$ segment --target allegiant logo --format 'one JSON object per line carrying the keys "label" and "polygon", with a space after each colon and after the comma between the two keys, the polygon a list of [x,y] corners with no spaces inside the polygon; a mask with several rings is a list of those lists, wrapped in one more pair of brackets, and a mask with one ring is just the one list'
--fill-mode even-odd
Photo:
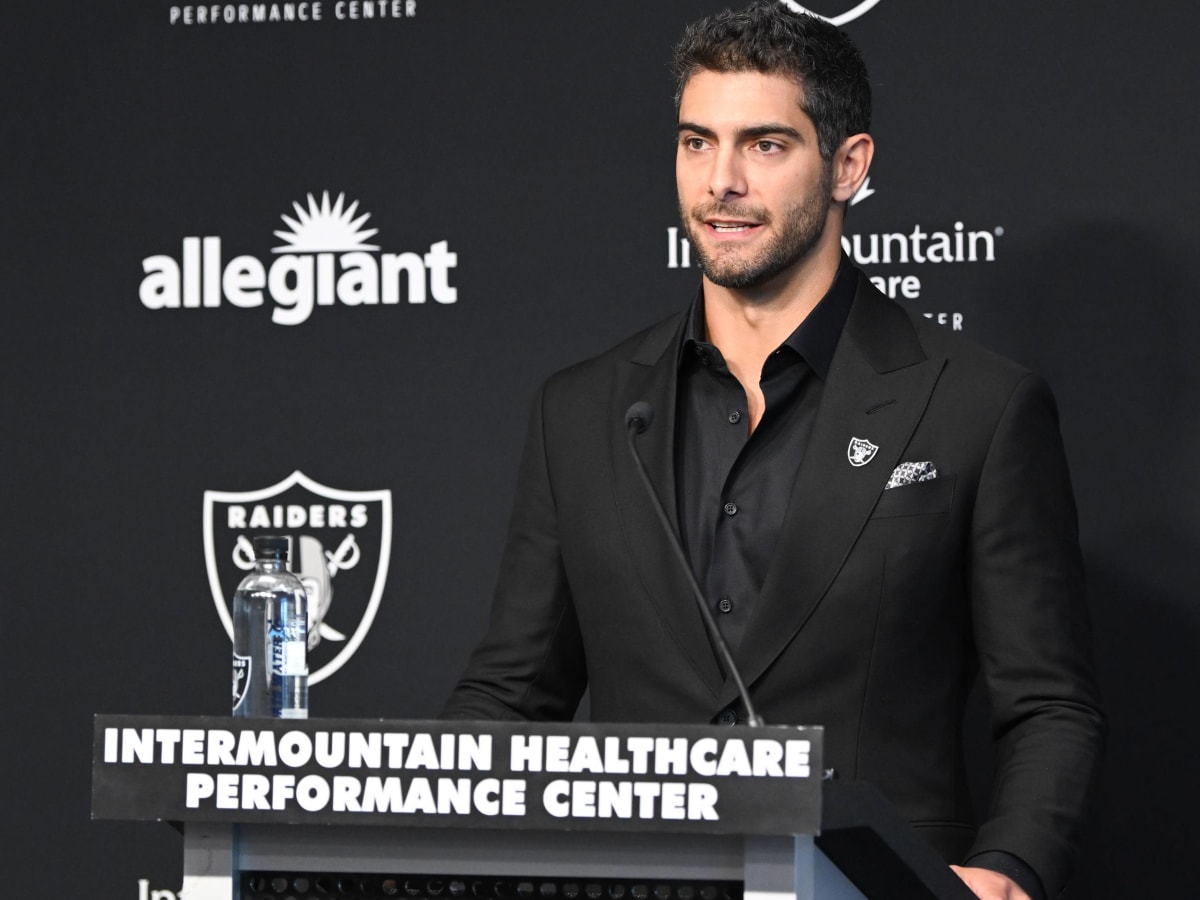
{"label": "allegiant logo", "polygon": [[450,284],[450,270],[457,266],[457,257],[445,240],[431,243],[427,252],[380,253],[377,245],[365,243],[378,229],[362,229],[370,213],[357,215],[358,201],[346,206],[343,193],[332,203],[327,191],[319,202],[309,193],[307,209],[294,202],[295,218],[285,214],[280,217],[290,229],[273,232],[286,243],[271,250],[277,257],[268,264],[254,256],[240,255],[224,262],[220,236],[184,236],[180,260],[168,255],[148,256],[142,262],[144,274],[138,298],[147,309],[216,308],[224,304],[247,309],[263,306],[269,298],[273,304],[272,321],[283,326],[305,323],[316,307],[341,305],[424,304],[430,299],[439,304],[457,303],[457,289]]}

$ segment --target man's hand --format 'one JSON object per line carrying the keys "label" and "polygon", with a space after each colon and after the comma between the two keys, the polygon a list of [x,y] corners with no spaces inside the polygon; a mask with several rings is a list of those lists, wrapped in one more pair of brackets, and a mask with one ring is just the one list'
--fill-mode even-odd
{"label": "man's hand", "polygon": [[981,900],[1030,900],[1029,895],[1013,881],[1005,875],[986,868],[951,866],[950,867]]}

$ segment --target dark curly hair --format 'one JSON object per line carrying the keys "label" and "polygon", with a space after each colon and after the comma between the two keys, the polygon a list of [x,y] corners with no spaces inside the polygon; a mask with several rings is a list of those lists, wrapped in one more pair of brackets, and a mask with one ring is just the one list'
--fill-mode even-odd
{"label": "dark curly hair", "polygon": [[856,46],[844,32],[814,16],[790,12],[776,0],[736,11],[730,9],[689,24],[673,53],[672,65],[676,81],[675,108],[690,77],[701,70],[723,73],[752,71],[792,77],[802,89],[801,109],[813,120],[818,134],[820,155],[827,160],[847,136],[867,131],[870,125],[871,95],[867,68]]}

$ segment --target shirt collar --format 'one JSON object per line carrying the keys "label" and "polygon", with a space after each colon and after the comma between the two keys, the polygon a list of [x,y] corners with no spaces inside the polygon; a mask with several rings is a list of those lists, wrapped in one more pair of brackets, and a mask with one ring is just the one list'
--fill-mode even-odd
{"label": "shirt collar", "polygon": [[[849,313],[857,287],[857,272],[843,253],[833,284],[801,324],[786,338],[781,347],[788,347],[800,356],[823,381],[827,378],[837,344]],[[680,362],[686,358],[682,352],[695,345],[712,346],[705,341],[703,294],[702,290],[697,293],[689,311],[681,347]]]}

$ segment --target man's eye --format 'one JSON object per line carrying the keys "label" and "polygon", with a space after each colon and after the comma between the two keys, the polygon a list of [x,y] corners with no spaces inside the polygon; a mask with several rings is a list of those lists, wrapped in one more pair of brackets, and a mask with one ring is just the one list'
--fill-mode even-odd
{"label": "man's eye", "polygon": [[761,140],[756,143],[756,149],[760,152],[767,153],[773,152],[781,148],[776,142],[768,140]]}
{"label": "man's eye", "polygon": [[704,139],[697,137],[691,137],[686,139],[685,140],[685,144],[689,150],[702,150],[705,145]]}

